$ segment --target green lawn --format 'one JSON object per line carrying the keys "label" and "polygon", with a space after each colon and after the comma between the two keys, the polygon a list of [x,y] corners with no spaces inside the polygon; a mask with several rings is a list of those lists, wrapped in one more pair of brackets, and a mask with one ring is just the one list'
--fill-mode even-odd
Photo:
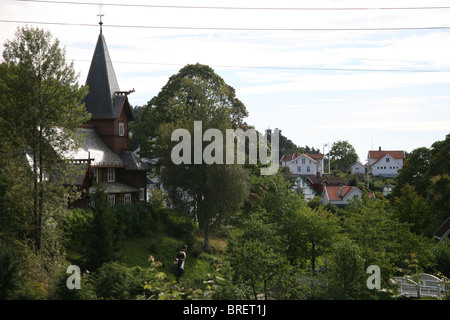
{"label": "green lawn", "polygon": [[[171,276],[170,270],[174,259],[178,253],[183,243],[178,239],[160,233],[145,237],[132,237],[125,240],[120,243],[120,261],[129,267],[138,266],[145,268],[150,267],[149,256],[153,256],[155,260],[161,262],[162,266],[159,270]],[[185,264],[185,270],[184,279],[188,279],[194,281],[200,281],[205,278],[214,271],[214,267],[209,261],[216,258],[212,255],[201,253],[196,257],[190,253],[188,248],[187,257]],[[222,247],[220,240],[216,240],[218,246]]]}

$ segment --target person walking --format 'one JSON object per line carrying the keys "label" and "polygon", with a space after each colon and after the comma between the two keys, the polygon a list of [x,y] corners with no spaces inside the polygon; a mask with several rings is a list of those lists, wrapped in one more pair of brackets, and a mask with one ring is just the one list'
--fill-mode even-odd
{"label": "person walking", "polygon": [[175,260],[176,262],[174,276],[175,274],[177,283],[179,283],[180,276],[181,277],[184,273],[184,266],[186,257],[187,245],[183,245]]}

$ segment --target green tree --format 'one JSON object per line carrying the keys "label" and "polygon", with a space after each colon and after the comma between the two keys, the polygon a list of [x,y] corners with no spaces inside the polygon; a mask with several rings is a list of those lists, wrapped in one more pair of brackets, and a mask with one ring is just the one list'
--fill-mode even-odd
{"label": "green tree", "polygon": [[293,262],[299,261],[303,263],[309,261],[311,266],[311,270],[314,276],[317,271],[317,259],[329,251],[334,243],[338,238],[340,228],[337,217],[322,208],[313,210],[305,205],[300,209],[288,215],[284,221],[283,234],[287,235],[287,241],[289,245],[288,253],[290,258]]}
{"label": "green tree", "polygon": [[364,259],[358,246],[347,239],[335,245],[332,253],[328,262],[328,275],[331,285],[330,295],[335,299],[355,299],[360,298],[364,291],[367,290],[366,283],[367,274],[365,273],[364,264]]}
{"label": "green tree", "polygon": [[403,187],[407,184],[414,186],[419,195],[423,197],[426,196],[428,184],[427,172],[429,168],[432,157],[431,151],[428,148],[422,147],[413,150],[406,158],[403,165],[394,181],[395,186],[392,192],[392,197],[399,196]]}
{"label": "green tree", "polygon": [[358,161],[358,156],[353,146],[347,141],[338,141],[333,143],[329,154],[331,158],[331,167],[334,169],[338,169],[342,171],[346,171],[350,166]]}
{"label": "green tree", "polygon": [[432,158],[430,162],[429,170],[427,171],[426,176],[429,180],[428,194],[428,198],[430,206],[435,213],[436,219],[438,224],[443,223],[450,215],[450,134],[448,134],[445,140],[439,141],[432,144],[431,149]]}
{"label": "green tree", "polygon": [[419,235],[431,236],[432,233],[435,227],[434,220],[434,216],[428,205],[427,201],[418,194],[413,186],[406,184],[402,189],[399,197],[395,197],[393,201],[394,207],[394,212],[400,222],[409,223],[411,231]]}
{"label": "green tree", "polygon": [[98,188],[93,195],[93,197],[95,204],[95,208],[93,208],[93,214],[92,223],[87,241],[87,247],[85,251],[87,267],[93,270],[100,268],[104,263],[112,261],[115,257],[117,241],[115,234],[116,218],[112,210],[110,205],[107,201],[107,196],[99,185]]}
{"label": "green tree", "polygon": [[400,222],[394,213],[389,201],[384,199],[371,199],[364,197],[362,201],[356,201],[347,206],[343,212],[342,222],[344,234],[356,244],[361,250],[364,257],[368,262],[368,264],[375,264],[379,266],[383,269],[382,275],[391,274],[394,266],[403,267],[404,260],[408,258],[412,252],[416,252],[424,263],[429,263],[429,256],[428,249],[431,245],[431,241],[423,236],[412,233],[407,223]]}
{"label": "green tree", "polygon": [[233,270],[233,279],[234,283],[243,283],[248,286],[253,294],[255,301],[261,293],[267,300],[270,296],[270,289],[272,281],[279,282],[283,275],[288,274],[289,265],[285,257],[276,251],[268,244],[259,240],[243,239],[231,245],[229,249],[230,257],[230,265]]}
{"label": "green tree", "polygon": [[282,220],[285,215],[295,210],[304,204],[304,200],[296,193],[291,190],[291,183],[280,174],[274,175],[265,175],[267,176],[252,175],[251,179],[250,196],[245,205],[244,212],[247,213],[263,210],[267,213],[266,217],[269,222],[278,222]]}
{"label": "green tree", "polygon": [[[176,129],[187,129],[190,135],[191,155],[189,160],[193,163],[194,147],[194,121],[201,121],[202,127],[201,136],[209,128],[219,129],[225,138],[225,129],[236,128],[243,125],[242,120],[247,114],[245,107],[236,97],[234,89],[225,83],[223,79],[207,66],[198,64],[186,66],[170,78],[159,94],[155,97],[143,108],[139,123],[134,129],[141,143],[141,155],[156,160],[152,168],[161,179],[163,185],[168,191],[174,206],[178,208],[193,209],[194,218],[204,230],[205,250],[209,252],[209,233],[213,228],[222,224],[230,215],[238,210],[248,194],[248,174],[242,165],[218,164],[206,164],[203,160],[201,164],[173,164],[171,152],[175,144],[171,139],[172,132]],[[225,140],[213,142],[224,148]],[[202,153],[207,143],[202,142]],[[220,154],[213,154],[220,158]]]}
{"label": "green tree", "polygon": [[17,256],[16,256],[11,248],[7,247],[3,244],[0,244],[0,300],[10,299],[14,298],[14,294],[19,290],[24,281],[22,270],[21,263]]}
{"label": "green tree", "polygon": [[[6,98],[1,107],[3,130],[9,133],[8,138],[12,139],[11,146],[21,149],[29,155],[32,168],[32,181],[33,189],[31,194],[35,245],[39,251],[42,246],[42,231],[44,218],[44,213],[58,206],[68,196],[64,190],[55,191],[66,181],[65,172],[61,159],[64,152],[76,146],[76,137],[77,127],[90,117],[80,102],[87,93],[87,89],[79,87],[73,65],[67,63],[64,50],[60,48],[59,40],[53,40],[50,33],[37,29],[24,27],[18,28],[13,41],[7,40],[4,45],[3,56],[5,67],[9,71],[1,76],[0,96]],[[57,193],[56,197],[49,196]]]}
{"label": "green tree", "polygon": [[449,277],[450,279],[450,239],[448,238],[447,238],[439,242],[434,246],[433,250],[435,261],[435,269],[436,269],[448,279]]}

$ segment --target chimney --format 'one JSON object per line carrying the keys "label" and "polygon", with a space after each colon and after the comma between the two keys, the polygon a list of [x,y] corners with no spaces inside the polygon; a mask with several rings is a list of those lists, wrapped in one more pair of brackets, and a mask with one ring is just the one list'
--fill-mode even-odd
{"label": "chimney", "polygon": [[340,184],[337,190],[337,194],[339,198],[340,197],[342,200],[343,196],[343,188],[342,184]]}
{"label": "chimney", "polygon": [[379,151],[381,151],[381,145],[379,148]]}

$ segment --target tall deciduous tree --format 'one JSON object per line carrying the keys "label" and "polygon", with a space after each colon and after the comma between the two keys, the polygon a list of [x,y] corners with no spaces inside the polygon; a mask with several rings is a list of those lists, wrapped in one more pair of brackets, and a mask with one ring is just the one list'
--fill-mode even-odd
{"label": "tall deciduous tree", "polygon": [[358,156],[353,146],[347,141],[338,141],[334,142],[330,150],[331,164],[332,168],[338,169],[342,171],[346,170],[353,164],[358,161]]}
{"label": "tall deciduous tree", "polygon": [[56,193],[49,190],[53,187],[50,182],[58,180],[54,186],[64,184],[66,170],[60,166],[63,152],[75,147],[77,141],[75,133],[78,126],[88,120],[89,116],[84,107],[80,102],[87,92],[87,88],[81,88],[77,82],[77,76],[74,70],[73,63],[66,63],[65,50],[61,48],[58,40],[53,38],[49,32],[31,27],[18,28],[13,40],[7,40],[4,45],[3,57],[4,63],[3,68],[9,71],[0,77],[2,102],[0,106],[1,110],[3,130],[9,133],[8,137],[10,145],[21,150],[27,154],[32,166],[32,206],[35,244],[39,251],[42,245],[42,232],[44,213],[58,206],[66,195],[58,193],[55,199],[50,197]]}
{"label": "tall deciduous tree", "polygon": [[392,197],[400,196],[402,188],[407,184],[414,186],[417,192],[422,196],[426,196],[427,188],[429,183],[428,180],[427,173],[429,169],[432,156],[431,152],[428,148],[420,147],[421,148],[414,149],[407,157],[402,167],[399,171],[399,174],[395,178],[395,186],[392,193]]}
{"label": "tall deciduous tree", "polygon": [[[155,173],[159,175],[164,186],[168,190],[174,204],[179,206],[188,204],[188,208],[193,208],[194,217],[203,229],[205,236],[205,249],[209,251],[209,230],[215,226],[220,224],[232,213],[237,211],[248,194],[248,175],[242,165],[228,164],[208,164],[203,161],[199,164],[195,164],[194,157],[195,136],[200,139],[202,155],[206,145],[213,144],[218,147],[215,151],[213,156],[224,159],[225,153],[221,155],[217,153],[219,149],[225,150],[225,130],[240,127],[243,123],[243,118],[248,115],[245,106],[236,98],[234,89],[230,86],[208,66],[197,64],[186,66],[170,78],[159,94],[155,97],[144,107],[138,124],[135,129],[141,144],[140,155],[155,160],[153,167]],[[172,141],[172,133],[176,129],[186,129],[189,133],[188,137],[183,137],[183,141],[189,145],[183,152],[183,156],[187,161],[175,165],[171,158],[173,147],[177,144]],[[205,143],[202,138],[205,131],[212,128],[219,130],[222,134],[222,141],[216,137],[211,138],[212,143]],[[201,121],[201,132],[194,132],[194,121]]]}
{"label": "tall deciduous tree", "polygon": [[287,216],[284,222],[284,230],[289,246],[289,252],[291,261],[299,260],[302,264],[306,261],[310,262],[313,275],[316,275],[317,259],[330,250],[333,244],[337,240],[340,228],[337,217],[322,208],[312,210],[306,205]]}

